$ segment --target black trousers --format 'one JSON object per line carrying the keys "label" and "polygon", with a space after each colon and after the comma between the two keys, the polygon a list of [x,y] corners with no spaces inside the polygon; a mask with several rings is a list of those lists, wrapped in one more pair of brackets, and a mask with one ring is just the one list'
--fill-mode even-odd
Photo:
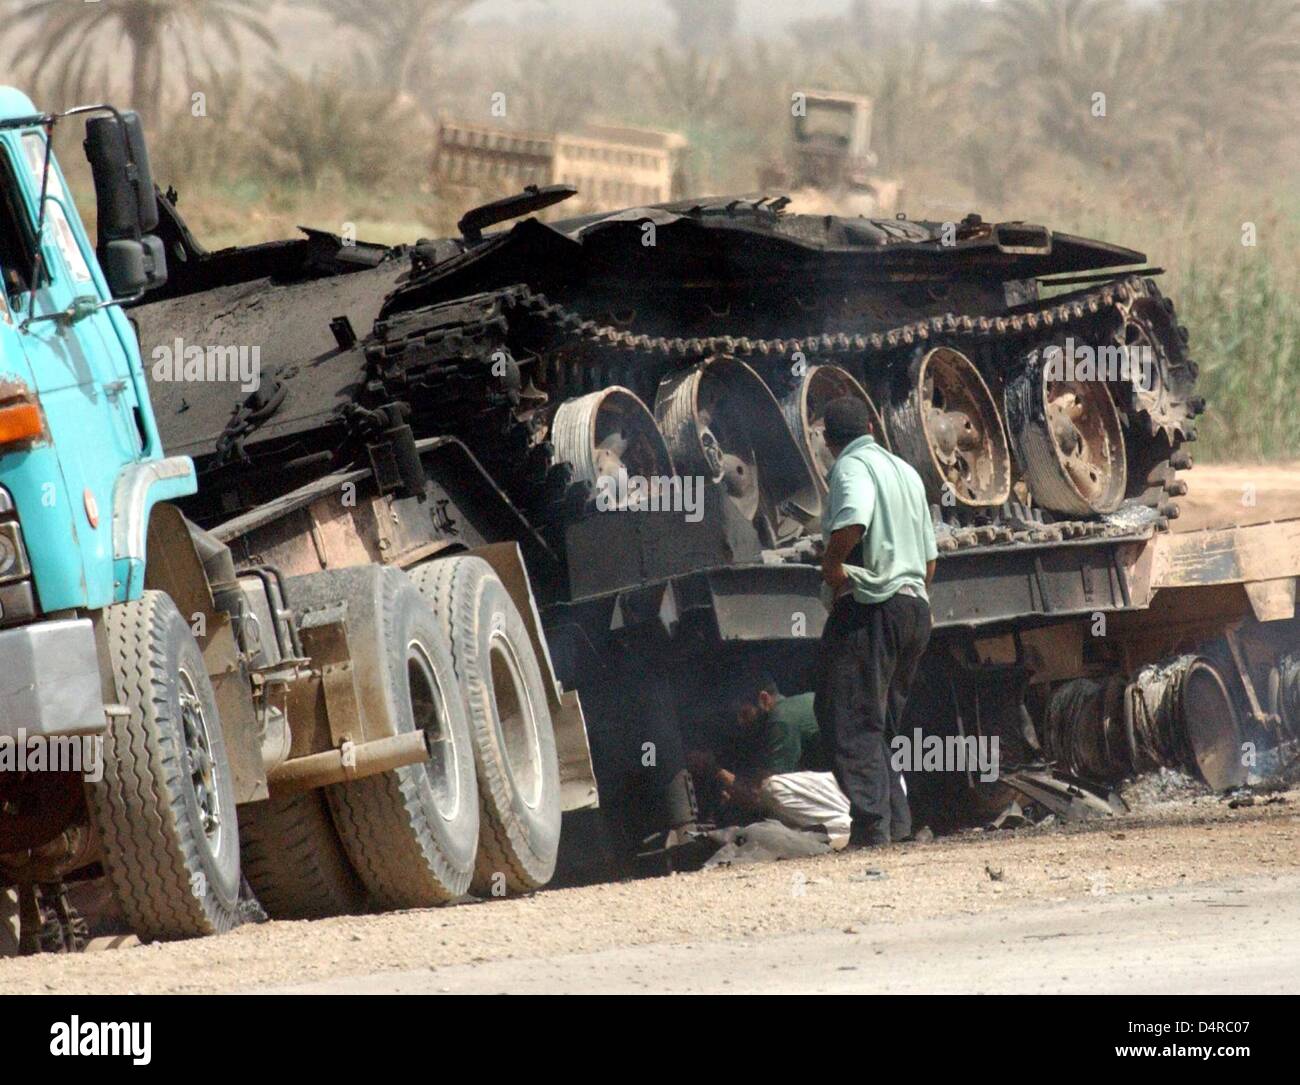
{"label": "black trousers", "polygon": [[911,816],[900,773],[891,770],[889,744],[899,727],[916,672],[929,640],[932,616],[926,600],[900,593],[879,604],[860,604],[849,595],[838,599],[822,635],[815,709],[824,747],[834,751],[834,776],[850,801],[854,843],[881,844],[911,836]]}

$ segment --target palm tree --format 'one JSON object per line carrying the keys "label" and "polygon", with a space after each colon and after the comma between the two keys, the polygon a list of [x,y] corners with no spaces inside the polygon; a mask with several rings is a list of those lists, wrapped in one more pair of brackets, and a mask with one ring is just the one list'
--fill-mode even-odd
{"label": "palm tree", "polygon": [[262,17],[263,0],[104,0],[95,4],[67,0],[41,0],[10,5],[7,33],[27,29],[27,36],[16,45],[15,55],[29,58],[24,65],[32,76],[53,79],[53,91],[62,102],[82,101],[90,91],[101,96],[109,85],[123,45],[130,77],[131,105],[155,123],[162,109],[165,78],[174,59],[181,75],[192,84],[218,74],[217,59],[239,58],[241,41],[249,35],[274,49],[276,44]]}
{"label": "palm tree", "polygon": [[475,4],[478,0],[386,0],[382,4],[371,0],[305,0],[309,5],[321,8],[340,25],[352,29],[369,39],[371,45],[370,76],[381,80],[391,91],[411,91],[417,66],[429,56],[440,32],[445,33],[453,22]]}
{"label": "palm tree", "polygon": [[692,48],[683,52],[671,51],[661,46],[655,49],[650,70],[650,83],[662,108],[674,122],[685,122],[689,128],[706,119],[717,117],[726,100],[728,63],[717,55],[705,55]]}
{"label": "palm tree", "polygon": [[679,45],[686,49],[710,50],[722,47],[735,31],[738,19],[737,0],[666,0],[676,20],[675,34]]}

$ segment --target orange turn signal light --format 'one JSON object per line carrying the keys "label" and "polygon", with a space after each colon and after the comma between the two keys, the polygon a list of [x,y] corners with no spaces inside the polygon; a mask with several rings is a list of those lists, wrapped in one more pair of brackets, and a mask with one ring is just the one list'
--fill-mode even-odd
{"label": "orange turn signal light", "polygon": [[0,406],[0,447],[33,440],[40,437],[44,431],[43,421],[39,407],[36,402],[26,399]]}

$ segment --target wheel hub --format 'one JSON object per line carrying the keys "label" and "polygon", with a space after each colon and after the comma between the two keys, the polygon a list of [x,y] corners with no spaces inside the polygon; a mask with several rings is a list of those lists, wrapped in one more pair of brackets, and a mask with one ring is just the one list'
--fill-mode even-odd
{"label": "wheel hub", "polygon": [[182,668],[179,673],[179,698],[186,757],[192,790],[198,807],[203,830],[213,849],[217,850],[222,824],[222,813],[219,792],[219,770],[212,752],[210,735],[201,698],[197,695],[195,683],[187,671]]}
{"label": "wheel hub", "polygon": [[425,768],[438,814],[446,821],[454,821],[459,811],[461,798],[460,779],[460,754],[452,731],[447,722],[447,711],[443,692],[425,648],[418,641],[412,641],[407,647],[407,671],[409,695],[415,727],[424,734],[426,748],[428,752]]}
{"label": "wheel hub", "polygon": [[932,501],[971,506],[996,506],[1006,501],[1010,490],[1010,454],[1002,421],[988,388],[974,365],[965,355],[947,346],[932,349],[913,364],[914,383],[905,399],[894,404],[891,413],[891,429],[897,451],[921,472]]}

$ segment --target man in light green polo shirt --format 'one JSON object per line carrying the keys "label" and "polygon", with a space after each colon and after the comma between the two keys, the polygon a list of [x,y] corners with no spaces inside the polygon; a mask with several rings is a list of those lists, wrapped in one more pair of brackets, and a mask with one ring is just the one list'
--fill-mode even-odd
{"label": "man in light green polo shirt", "polygon": [[833,751],[835,777],[851,803],[853,845],[874,846],[911,837],[911,815],[901,774],[890,770],[889,741],[898,730],[915,674],[929,640],[931,617],[927,592],[938,551],[924,485],[914,468],[873,440],[870,410],[859,400],[847,396],[829,403],[824,416],[826,443],[835,456],[823,520],[824,555],[822,569],[829,617],[822,638],[816,712],[825,747]]}

